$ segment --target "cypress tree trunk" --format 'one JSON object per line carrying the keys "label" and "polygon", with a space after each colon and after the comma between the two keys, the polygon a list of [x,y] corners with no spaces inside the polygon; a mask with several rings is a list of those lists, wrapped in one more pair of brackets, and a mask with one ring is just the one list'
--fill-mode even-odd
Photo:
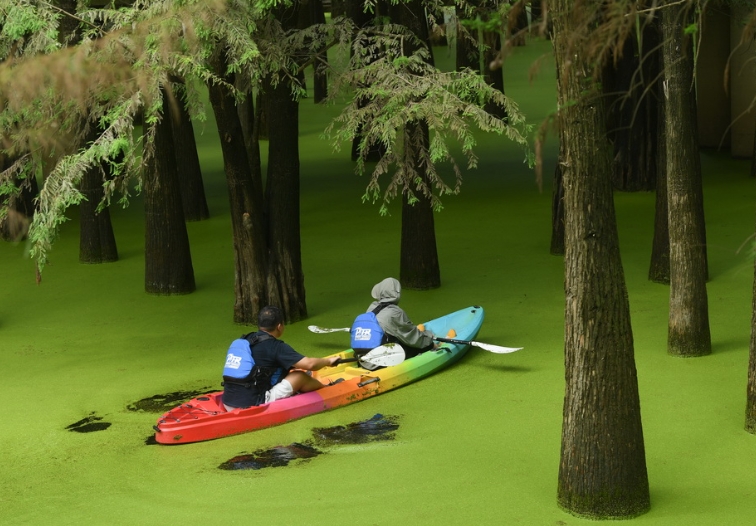
{"label": "cypress tree trunk", "polygon": [[669,5],[662,12],[664,69],[666,74],[665,101],[665,120],[669,235],[670,251],[670,303],[668,341],[668,353],[679,356],[698,356],[710,354],[711,349],[706,282],[707,275],[706,246],[700,159],[697,144],[697,129],[693,88],[693,59],[691,42],[682,34],[687,17],[685,9],[678,5]]}
{"label": "cypress tree trunk", "polygon": [[149,293],[170,295],[190,293],[196,290],[188,236],[184,219],[181,195],[175,158],[173,152],[174,144],[170,112],[170,103],[163,90],[163,116],[157,125],[154,140],[154,153],[148,158],[144,175],[145,213],[145,290]]}
{"label": "cypress tree trunk", "polygon": [[[503,68],[491,69],[491,63],[500,64],[498,58],[502,44],[499,32],[481,31],[466,28],[459,24],[457,32],[456,47],[456,70],[468,68],[484,76],[486,83],[504,93]],[[502,119],[506,119],[506,112],[505,108],[490,104],[486,107],[486,111]],[[480,8],[481,17],[494,16],[493,12]],[[457,21],[464,19],[464,13],[457,7]],[[487,47],[481,56],[479,39]]]}
{"label": "cypress tree trunk", "polygon": [[[364,11],[364,3],[360,0],[346,0],[345,5],[345,14],[355,25],[358,31],[368,26],[374,17],[374,13]],[[367,152],[363,152],[364,159],[369,162],[378,162],[385,152],[385,148],[382,143],[372,144]],[[359,159],[361,154],[359,150],[359,145],[362,139],[361,127],[359,127],[352,141],[351,154],[351,160],[355,161]],[[363,107],[365,103],[361,99],[358,103]]]}
{"label": "cypress tree trunk", "polygon": [[561,138],[565,146],[564,182],[565,224],[565,392],[557,501],[560,507],[573,514],[594,519],[629,518],[649,511],[650,501],[628,299],[620,257],[611,183],[611,149],[607,140],[605,114],[600,89],[592,79],[591,64],[585,62],[579,48],[571,50],[568,44],[575,30],[574,0],[557,0],[554,11],[555,45],[557,64]]}
{"label": "cypress tree trunk", "polygon": [[292,99],[290,84],[281,81],[275,88],[267,78],[263,83],[267,114],[277,116],[268,122],[269,148],[266,194],[266,209],[268,221],[269,257],[268,288],[271,301],[282,308],[287,322],[299,321],[307,316],[303,271],[301,257],[300,224],[300,167],[298,143],[298,102]]}
{"label": "cypress tree trunk", "polygon": [[[430,199],[417,191],[414,196],[419,200],[413,204],[409,204],[406,194],[402,198],[402,224],[400,258],[400,281],[405,289],[422,290],[436,288],[441,286],[440,269],[437,251],[433,210],[430,203]],[[413,144],[417,141],[428,141],[428,133],[426,125],[407,124],[407,136],[415,136],[407,139],[404,144]],[[415,171],[424,178],[423,168],[414,152],[407,152],[414,157]]]}
{"label": "cypress tree trunk", "polygon": [[610,103],[609,120],[609,135],[614,147],[613,177],[615,189],[626,191],[652,191],[656,183],[656,158],[658,125],[657,120],[657,102],[655,84],[660,72],[657,49],[658,43],[658,28],[653,24],[644,24],[642,29],[643,39],[643,48],[636,37],[632,36],[626,40],[623,52],[617,63],[611,63],[605,70],[603,87]]}
{"label": "cypress tree trunk", "polygon": [[[649,275],[649,280],[659,283],[670,284],[670,271],[669,220],[667,186],[666,143],[666,136],[663,125],[658,134],[657,163],[657,174],[655,204],[654,230]],[[664,103],[661,99],[658,108],[660,115],[664,115]]]}
{"label": "cypress tree trunk", "polygon": [[563,170],[562,165],[564,160],[563,147],[560,141],[560,151],[555,169],[552,192],[552,227],[550,251],[551,255],[564,255],[565,251],[565,244],[564,205],[564,193]]}
{"label": "cypress tree trunk", "polygon": [[84,263],[92,263],[96,264],[115,261],[119,260],[115,238],[109,213],[109,208],[105,208],[98,213],[96,209],[104,196],[102,184],[101,167],[95,166],[85,172],[80,185],[80,190],[86,198],[80,205],[80,239],[79,262]]}
{"label": "cypress tree trunk", "polygon": [[[401,247],[400,254],[400,280],[404,288],[421,290],[439,287],[441,283],[433,213],[429,198],[419,192],[414,192],[418,201],[413,204],[408,203],[406,192],[403,194]],[[405,125],[404,155],[407,164],[411,165],[412,174],[408,178],[408,186],[416,175],[427,180],[425,164],[418,153],[429,147],[429,136],[428,127],[425,122],[410,122]],[[389,9],[392,21],[405,26],[430,47],[427,23],[422,4],[419,0],[412,0],[407,3],[394,6]],[[409,54],[414,51],[407,46],[404,51]],[[433,63],[432,54],[429,62]]]}
{"label": "cypress tree trunk", "polygon": [[[259,170],[255,173],[251,169],[247,154],[248,149],[234,98],[225,86],[208,83],[210,101],[214,112],[222,150],[229,197],[234,249],[235,278],[234,287],[235,299],[233,312],[234,322],[242,324],[256,324],[259,310],[268,304],[266,283],[267,265],[267,244],[264,225],[262,183]],[[211,58],[211,62],[214,72],[232,85],[234,79],[226,74],[227,66],[220,45]]]}
{"label": "cypress tree trunk", "polygon": [[[321,49],[318,55],[318,62],[314,63],[313,88],[314,103],[321,103],[328,97],[328,79],[326,71],[326,67],[328,60],[326,49]],[[309,0],[310,4],[310,18],[312,24],[326,24],[325,14],[322,0]]]}
{"label": "cypress tree trunk", "polygon": [[[175,118],[171,119],[173,127],[173,134],[177,167],[179,176],[184,217],[186,221],[201,221],[209,218],[209,212],[204,187],[201,170],[191,118],[184,104],[183,97],[176,97],[180,99],[176,105]],[[177,90],[181,94],[185,89],[182,82],[176,82],[181,89]]]}
{"label": "cypress tree trunk", "polygon": [[[13,178],[13,184],[22,188],[17,196],[0,195],[0,205],[8,205],[8,215],[0,221],[0,239],[15,242],[26,238],[30,224],[35,212],[34,200],[39,193],[37,178],[33,176],[26,179]],[[17,158],[8,158],[0,152],[0,171],[7,169],[16,162]]]}
{"label": "cypress tree trunk", "polygon": [[756,261],[755,259],[754,272],[753,299],[752,302],[752,319],[748,369],[747,394],[745,417],[745,430],[750,433],[756,434]]}

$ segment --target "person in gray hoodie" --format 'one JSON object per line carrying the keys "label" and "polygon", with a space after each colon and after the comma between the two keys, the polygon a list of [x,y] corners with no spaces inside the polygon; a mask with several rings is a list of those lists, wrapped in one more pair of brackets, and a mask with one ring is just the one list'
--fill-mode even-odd
{"label": "person in gray hoodie", "polygon": [[401,296],[401,286],[398,280],[389,277],[374,286],[371,293],[375,301],[371,303],[366,312],[371,312],[381,305],[386,304],[376,314],[377,321],[388,337],[388,342],[398,342],[404,348],[407,359],[437,347],[432,331],[420,330],[409,318],[403,309],[397,305]]}

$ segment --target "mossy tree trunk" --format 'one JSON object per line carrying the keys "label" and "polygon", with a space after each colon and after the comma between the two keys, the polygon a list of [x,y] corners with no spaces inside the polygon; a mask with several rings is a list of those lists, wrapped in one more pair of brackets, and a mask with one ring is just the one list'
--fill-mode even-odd
{"label": "mossy tree trunk", "polygon": [[650,500],[628,298],[620,256],[611,182],[611,149],[606,136],[605,107],[592,68],[578,48],[571,49],[570,44],[576,29],[572,12],[576,3],[572,0],[557,0],[554,4],[554,36],[558,78],[561,140],[564,144],[565,268],[565,391],[557,500],[560,507],[575,515],[597,519],[629,518],[649,511]]}
{"label": "mossy tree trunk", "polygon": [[756,434],[756,260],[755,258],[752,309],[752,318],[750,346],[747,385],[747,393],[745,423],[745,430],[750,433]]}
{"label": "mossy tree trunk", "polygon": [[281,81],[274,87],[267,78],[263,83],[267,114],[277,116],[268,123],[269,144],[266,194],[267,234],[269,241],[269,254],[268,285],[271,301],[283,309],[288,323],[304,319],[307,315],[305,297],[304,276],[301,258],[300,225],[300,166],[298,142],[298,115],[299,103],[292,99],[290,83]]}
{"label": "mossy tree trunk", "polygon": [[209,213],[193,127],[191,117],[185,106],[183,81],[174,78],[174,83],[177,102],[176,111],[173,115],[172,121],[176,160],[180,183],[184,217],[186,221],[201,221],[209,218]]}
{"label": "mossy tree trunk", "polygon": [[[248,155],[247,139],[242,126],[234,97],[224,85],[209,83],[208,88],[219,134],[229,195],[234,253],[234,288],[235,298],[233,312],[234,323],[256,324],[259,310],[268,304],[267,283],[267,242],[264,224],[262,183],[258,160],[258,171],[252,170]],[[221,47],[215,50],[210,62],[215,73],[226,80],[231,85],[234,81],[233,75],[227,73],[227,64]]]}
{"label": "mossy tree trunk", "polygon": [[171,104],[163,89],[163,115],[156,127],[152,154],[148,158],[144,171],[145,235],[145,289],[148,293],[169,295],[191,293],[196,289],[187,230],[184,219],[180,188],[174,152],[174,144],[170,112],[172,111]]}
{"label": "mossy tree trunk", "polygon": [[706,284],[707,272],[706,242],[703,203],[703,196],[693,84],[693,52],[691,39],[683,33],[688,16],[685,6],[676,4],[667,6],[662,10],[662,32],[665,79],[664,95],[667,175],[669,243],[670,247],[670,295],[668,337],[668,352],[673,355],[690,357],[710,354],[711,348]]}

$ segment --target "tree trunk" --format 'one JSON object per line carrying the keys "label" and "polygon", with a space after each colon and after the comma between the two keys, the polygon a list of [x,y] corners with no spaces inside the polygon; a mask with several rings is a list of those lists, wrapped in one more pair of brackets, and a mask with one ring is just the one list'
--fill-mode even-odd
{"label": "tree trunk", "polygon": [[[416,202],[409,204],[406,192],[403,194],[400,263],[400,280],[404,288],[421,290],[439,287],[441,283],[433,213],[429,198],[420,192],[415,192]],[[413,179],[417,176],[427,180],[425,164],[419,157],[418,152],[427,148],[429,144],[429,131],[426,123],[414,121],[405,125],[404,155],[412,167],[413,176],[408,179]],[[390,15],[392,22],[405,26],[430,47],[428,27],[422,4],[419,0],[412,1],[389,8]],[[411,54],[414,50],[407,46],[404,53]],[[430,63],[434,60],[431,54]]]}
{"label": "tree trunk", "polygon": [[[654,230],[649,275],[649,280],[659,283],[670,284],[669,227],[668,198],[667,191],[666,134],[663,125],[658,133],[657,162],[657,174],[655,204]],[[663,121],[665,109],[664,99],[660,99],[657,110]]]}
{"label": "tree trunk", "polygon": [[555,169],[552,192],[552,227],[550,251],[551,255],[565,255],[565,249],[564,200],[563,164],[564,160],[563,146],[560,141],[560,151]]}
{"label": "tree trunk", "polygon": [[[32,175],[24,179],[14,177],[13,186],[21,187],[18,195],[12,196],[4,195],[0,196],[0,209],[7,204],[8,210],[7,216],[0,221],[0,240],[16,242],[26,238],[30,224],[33,218],[35,210],[34,199],[40,194],[36,177]],[[0,171],[8,169],[18,158],[8,158],[0,151]]]}
{"label": "tree trunk", "polygon": [[567,15],[575,8],[575,0],[557,0],[554,11],[555,51],[557,61],[561,140],[565,146],[564,180],[565,226],[565,392],[557,504],[571,514],[596,519],[632,518],[649,510],[650,501],[628,299],[620,257],[611,181],[611,149],[606,136],[605,112],[599,87],[591,80],[591,65],[584,62],[579,49],[571,53],[565,41],[575,31],[573,18]]}
{"label": "tree trunk", "polygon": [[[267,267],[267,245],[264,223],[262,183],[259,168],[259,158],[257,172],[253,172],[247,155],[248,149],[234,97],[224,86],[210,82],[208,86],[210,101],[213,108],[222,149],[229,196],[234,249],[235,278],[234,287],[235,298],[233,314],[235,323],[246,324],[256,324],[259,310],[268,304],[266,283]],[[215,73],[231,84],[235,81],[228,75],[223,51],[219,47],[210,59]]]}
{"label": "tree trunk", "polygon": [[[437,288],[441,286],[440,269],[437,251],[433,210],[430,203],[430,199],[419,192],[415,192],[417,202],[410,204],[405,194],[402,200],[402,223],[400,261],[400,281],[405,289],[423,290]],[[422,135],[423,138],[411,139],[405,142],[410,143],[419,140],[428,141],[428,133],[426,125],[407,124],[407,135]],[[407,152],[415,157],[414,162],[417,173],[423,174],[423,167],[413,152]]]}
{"label": "tree trunk", "polygon": [[[186,221],[201,221],[209,218],[209,212],[205,194],[201,170],[191,118],[185,106],[181,97],[177,97],[176,112],[171,112],[172,117],[173,134],[177,167],[179,176],[184,217]],[[185,88],[179,86],[183,88],[175,91],[180,94]],[[174,82],[183,86],[183,82]]]}
{"label": "tree trunk", "polygon": [[683,33],[687,18],[684,6],[671,5],[664,8],[662,16],[665,81],[665,120],[669,235],[670,251],[670,303],[668,341],[668,353],[679,356],[701,356],[711,353],[711,343],[706,285],[707,271],[705,230],[700,160],[697,144],[697,129],[693,88],[693,59],[691,41]]}
{"label": "tree trunk", "polygon": [[[315,103],[319,103],[324,102],[328,95],[328,87],[327,66],[328,58],[326,49],[321,49],[318,54],[318,59],[314,65],[313,70],[313,94]],[[310,4],[310,18],[312,24],[326,24],[325,14],[322,0],[309,0]]]}
{"label": "tree trunk", "polygon": [[83,263],[95,264],[118,261],[118,252],[108,207],[105,208],[98,213],[97,208],[104,196],[103,183],[100,166],[93,166],[84,173],[80,186],[80,190],[85,197],[79,206],[80,212],[80,238],[79,261]]}
{"label": "tree trunk", "polygon": [[[346,0],[345,7],[345,14],[355,25],[358,30],[365,28],[370,24],[375,15],[371,12],[365,12],[364,7],[364,3],[360,0]],[[362,139],[361,127],[359,126],[352,141],[351,154],[351,161],[357,161],[362,154],[367,162],[378,162],[385,153],[385,146],[381,143],[371,145],[368,151],[363,153],[359,152],[359,145]],[[365,105],[361,99],[358,103],[360,107]]]}
{"label": "tree trunk", "polygon": [[292,99],[290,85],[282,81],[274,88],[267,78],[263,84],[268,115],[276,115],[268,122],[269,146],[266,197],[266,209],[268,220],[268,235],[270,252],[268,284],[271,300],[277,298],[276,304],[283,309],[287,322],[299,321],[307,316],[304,281],[301,257],[300,226],[300,167],[298,143],[298,102]]}
{"label": "tree trunk", "polygon": [[[499,33],[465,28],[459,23],[457,32],[456,47],[456,70],[468,68],[484,76],[486,83],[504,93],[503,68],[498,67],[494,70],[490,69],[492,63],[498,63],[497,58],[501,50],[502,43]],[[506,109],[489,103],[486,107],[486,111],[502,119],[506,118]],[[481,8],[481,17],[494,16],[492,12]],[[464,14],[458,7],[457,12],[457,21],[464,19]],[[480,47],[481,43],[488,47],[481,53]]]}
{"label": "tree trunk", "polygon": [[196,290],[188,236],[183,214],[180,189],[175,157],[173,152],[174,144],[171,121],[169,100],[163,90],[163,116],[157,125],[154,140],[154,151],[147,161],[144,175],[145,227],[145,290],[149,293],[170,295],[190,293]]}
{"label": "tree trunk", "polygon": [[626,40],[623,52],[617,63],[611,63],[605,70],[603,86],[610,103],[609,120],[609,136],[614,145],[613,179],[615,189],[626,191],[652,191],[656,183],[656,158],[658,125],[657,120],[657,104],[656,81],[660,72],[658,56],[658,29],[656,24],[644,24],[642,41],[643,47],[636,37],[632,36]]}
{"label": "tree trunk", "polygon": [[755,258],[752,309],[752,320],[748,370],[747,393],[745,424],[745,430],[750,433],[756,434],[756,260]]}

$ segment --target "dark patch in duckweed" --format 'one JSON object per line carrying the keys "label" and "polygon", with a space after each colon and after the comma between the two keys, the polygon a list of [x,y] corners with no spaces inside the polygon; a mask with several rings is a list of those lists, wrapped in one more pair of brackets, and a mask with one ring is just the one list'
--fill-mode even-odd
{"label": "dark patch in duckweed", "polygon": [[336,426],[328,428],[314,428],[313,433],[319,445],[360,444],[375,441],[393,440],[395,437],[395,431],[399,428],[398,417],[394,416],[385,416],[381,414],[376,414],[371,419],[364,421],[352,423],[345,426]]}
{"label": "dark patch in duckweed", "polygon": [[292,461],[298,459],[310,459],[323,453],[307,443],[294,443],[287,446],[279,446],[266,450],[259,450],[251,454],[239,455],[219,465],[219,469],[228,470],[245,470],[249,469],[256,470],[262,469],[268,467],[280,467],[288,465]]}
{"label": "dark patch in duckweed", "polygon": [[86,433],[105,430],[111,426],[111,423],[107,422],[102,422],[102,417],[98,416],[93,412],[90,415],[64,428],[73,432]]}
{"label": "dark patch in duckweed", "polygon": [[[398,417],[376,414],[369,420],[352,423],[345,426],[336,426],[328,428],[313,428],[313,434],[317,445],[322,448],[336,445],[359,444],[384,440],[393,440],[398,426]],[[288,465],[292,460],[301,459],[309,459],[324,453],[312,445],[311,440],[304,443],[294,443],[287,446],[279,446],[266,450],[259,450],[251,454],[239,455],[219,465],[219,469],[228,470],[257,470],[268,467],[280,467]]]}
{"label": "dark patch in duckweed", "polygon": [[136,412],[140,411],[145,412],[162,414],[185,402],[201,395],[206,394],[211,387],[209,386],[198,390],[190,391],[179,391],[163,394],[158,394],[127,405],[127,410]]}

